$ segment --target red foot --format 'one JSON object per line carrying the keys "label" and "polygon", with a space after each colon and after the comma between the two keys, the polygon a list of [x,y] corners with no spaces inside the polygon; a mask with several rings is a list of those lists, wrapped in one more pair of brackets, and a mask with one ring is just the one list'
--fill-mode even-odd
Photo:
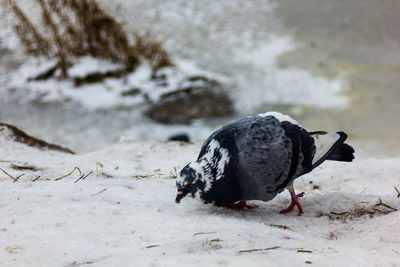
{"label": "red foot", "polygon": [[293,210],[295,206],[297,206],[300,216],[303,212],[303,210],[300,203],[298,199],[299,198],[304,196],[304,192],[301,193],[296,195],[294,189],[289,189],[290,195],[291,193],[291,199],[292,197],[291,203],[288,208],[282,210],[279,212],[284,214],[289,212]]}
{"label": "red foot", "polygon": [[246,201],[238,201],[238,202],[231,204],[225,207],[227,208],[237,210],[243,211],[247,209],[249,210],[254,208],[257,206],[252,206],[247,204]]}

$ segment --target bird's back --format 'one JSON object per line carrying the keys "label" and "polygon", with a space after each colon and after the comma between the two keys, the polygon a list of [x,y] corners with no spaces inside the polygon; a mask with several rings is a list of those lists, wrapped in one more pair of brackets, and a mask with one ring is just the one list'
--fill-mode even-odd
{"label": "bird's back", "polygon": [[246,200],[250,200],[254,199],[267,201],[273,198],[284,189],[285,185],[281,188],[289,174],[292,160],[292,147],[290,138],[286,136],[284,130],[277,119],[271,116],[264,117],[258,116],[253,116],[242,122],[238,121],[236,136],[236,144],[238,153],[237,174],[237,178],[241,188],[242,199]]}

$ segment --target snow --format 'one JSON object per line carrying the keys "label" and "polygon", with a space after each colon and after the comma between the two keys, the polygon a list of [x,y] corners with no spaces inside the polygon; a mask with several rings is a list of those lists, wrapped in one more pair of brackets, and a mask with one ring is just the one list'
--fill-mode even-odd
{"label": "snow", "polygon": [[[189,198],[183,199],[180,204],[175,204],[176,189],[174,176],[175,172],[197,157],[201,143],[184,144],[179,142],[133,141],[126,139],[118,143],[90,153],[73,155],[52,151],[44,151],[13,142],[5,136],[0,136],[0,168],[15,177],[25,174],[15,182],[0,170],[0,236],[1,266],[176,266],[244,266],[297,266],[312,262],[312,266],[397,266],[400,255],[400,212],[330,219],[326,214],[354,211],[360,209],[389,211],[384,206],[374,206],[379,200],[394,208],[400,209],[400,201],[393,186],[400,188],[400,159],[358,159],[352,163],[325,162],[311,173],[295,181],[295,190],[306,192],[301,201],[305,212],[301,217],[295,212],[284,215],[278,212],[290,203],[289,193],[284,192],[270,202],[251,202],[259,208],[242,212],[208,206]],[[10,164],[34,166],[40,170],[35,171],[11,169]],[[69,173],[77,166],[87,178],[78,180],[81,176],[78,170],[65,178],[54,180]]]}
{"label": "snow", "polygon": [[[56,61],[52,60],[29,59],[17,70],[10,73],[8,79],[5,83],[6,89],[21,90],[24,92],[24,98],[29,101],[33,100],[43,102],[58,102],[73,101],[90,110],[108,109],[126,107],[131,108],[145,104],[145,95],[153,101],[158,101],[162,94],[177,90],[188,77],[202,75],[211,79],[216,79],[222,82],[230,83],[228,79],[222,75],[202,70],[195,66],[192,62],[184,60],[176,60],[175,67],[167,68],[159,71],[160,74],[165,73],[168,78],[168,86],[157,86],[156,82],[151,79],[152,73],[151,67],[147,62],[143,62],[134,72],[121,79],[109,78],[100,83],[86,84],[75,88],[72,80],[61,80],[56,78],[39,81],[29,80],[44,72],[55,65]],[[91,73],[104,73],[112,70],[116,70],[121,67],[107,61],[90,57],[84,57],[77,60],[74,64],[68,71],[68,75],[72,78],[81,78]],[[121,96],[122,93],[133,88],[139,88],[142,92],[136,96],[126,97]]]}

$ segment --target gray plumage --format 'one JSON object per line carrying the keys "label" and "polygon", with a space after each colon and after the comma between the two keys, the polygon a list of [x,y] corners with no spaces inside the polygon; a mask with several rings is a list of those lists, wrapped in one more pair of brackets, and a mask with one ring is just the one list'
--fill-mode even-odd
{"label": "gray plumage", "polygon": [[243,200],[250,200],[254,199],[267,201],[273,199],[282,189],[278,188],[287,178],[290,169],[292,153],[292,148],[290,140],[284,133],[285,133],[278,120],[271,116],[263,118],[259,116],[253,116],[241,120],[231,125],[236,128],[237,133],[235,138],[238,151],[237,172],[237,178],[241,188],[241,192]]}

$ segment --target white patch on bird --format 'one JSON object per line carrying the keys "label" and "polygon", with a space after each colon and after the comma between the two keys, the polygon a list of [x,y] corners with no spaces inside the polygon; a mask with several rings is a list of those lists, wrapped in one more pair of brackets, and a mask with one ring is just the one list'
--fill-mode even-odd
{"label": "white patch on bird", "polygon": [[[205,160],[200,159],[196,161],[191,163],[190,162],[190,167],[194,169],[195,170],[197,175],[196,180],[199,180],[205,183],[204,193],[210,190],[212,185],[212,179],[208,177],[207,173],[206,172],[207,166],[207,162],[205,162]],[[196,181],[193,182],[196,183]]]}
{"label": "white patch on bird", "polygon": [[[206,153],[202,157],[196,161],[189,164],[189,166],[195,170],[197,174],[197,179],[204,182],[205,186],[203,192],[208,192],[212,187],[212,182],[217,181],[223,177],[224,170],[226,166],[229,162],[230,158],[228,149],[222,148],[217,140],[214,139],[210,141],[207,147]],[[215,154],[220,154],[221,156],[217,162],[217,158],[215,158]],[[214,172],[215,176],[211,174]]]}
{"label": "white patch on bird", "polygon": [[264,117],[268,116],[272,116],[276,118],[276,119],[280,121],[278,122],[287,121],[291,123],[296,125],[301,126],[298,121],[295,120],[288,115],[283,114],[279,112],[273,111],[268,111],[270,112],[262,113],[258,114],[258,116]]}
{"label": "white patch on bird", "polygon": [[339,140],[340,136],[338,133],[329,133],[325,134],[316,134],[311,136],[314,138],[316,148],[316,152],[312,161],[312,164],[314,164],[325,155],[334,144]]}
{"label": "white patch on bird", "polygon": [[216,140],[214,139],[209,143],[209,147],[208,151],[204,156],[208,162],[212,162],[215,152],[219,152],[221,156],[220,160],[217,162],[217,166],[215,166],[217,169],[217,174],[215,178],[215,180],[219,180],[221,178],[224,171],[225,167],[229,162],[230,158],[228,149],[220,147],[220,143]]}
{"label": "white patch on bird", "polygon": [[176,183],[178,184],[183,188],[185,187],[187,183],[185,179],[185,177],[180,174],[179,174],[176,179]]}

